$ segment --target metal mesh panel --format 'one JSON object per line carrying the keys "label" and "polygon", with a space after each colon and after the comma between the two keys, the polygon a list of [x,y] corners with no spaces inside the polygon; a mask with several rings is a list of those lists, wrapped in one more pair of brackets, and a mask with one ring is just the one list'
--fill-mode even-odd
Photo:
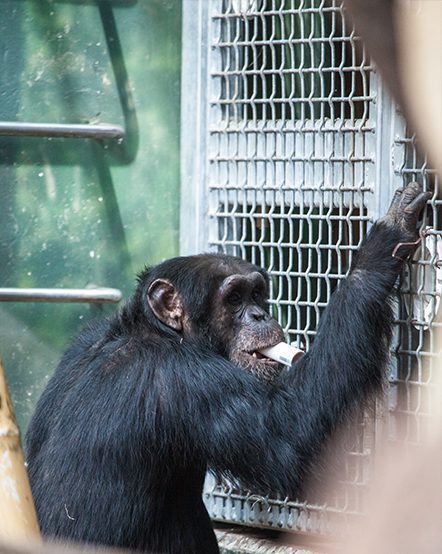
{"label": "metal mesh panel", "polygon": [[[184,35],[185,57],[193,74],[184,73],[183,210],[183,254],[209,249],[241,256],[267,269],[271,276],[271,305],[289,340],[309,346],[320,316],[331,294],[350,268],[352,258],[371,222],[386,211],[394,189],[416,179],[428,187],[435,178],[428,165],[417,156],[413,140],[406,132],[403,121],[388,98],[353,28],[347,25],[340,3],[322,0],[189,0]],[[208,477],[204,493],[207,507],[213,519],[262,526],[317,533],[333,530],[336,517],[342,521],[363,514],[366,488],[372,473],[374,445],[386,429],[391,440],[414,443],[424,438],[433,401],[431,393],[436,383],[435,336],[441,325],[433,317],[440,297],[442,240],[438,215],[440,202],[433,200],[427,210],[432,228],[425,242],[426,247],[404,275],[402,287],[398,297],[396,335],[392,350],[391,386],[384,424],[370,415],[362,416],[347,435],[341,483],[333,499],[296,499],[263,497],[259,491],[242,491]]]}
{"label": "metal mesh panel", "polygon": [[[333,291],[350,267],[352,256],[367,231],[369,198],[373,195],[375,151],[373,136],[375,114],[370,80],[371,68],[363,49],[357,50],[358,39],[346,25],[340,6],[313,0],[294,0],[242,1],[212,1],[209,91],[210,103],[208,145],[209,245],[218,251],[241,256],[267,269],[271,276],[271,304],[290,341],[309,346],[320,316]],[[345,475],[335,501],[326,507],[288,499],[261,497],[259,491],[243,492],[212,480],[206,484],[206,502],[213,518],[258,525],[325,533],[336,514],[353,514],[361,512],[362,494],[369,477],[372,434],[366,424],[353,437],[345,461]]]}
{"label": "metal mesh panel", "polygon": [[418,154],[415,138],[403,127],[399,130],[394,144],[400,163],[395,168],[395,172],[402,185],[412,181],[418,181],[428,190],[434,189],[435,193],[427,209],[426,226],[422,230],[424,241],[405,272],[401,288],[397,325],[397,344],[396,348],[397,364],[391,377],[389,432],[389,439],[404,442],[412,445],[421,443],[427,436],[434,421],[435,404],[440,398],[435,392],[440,383],[438,372],[437,360],[440,356],[440,340],[442,324],[436,317],[442,289],[442,234],[440,218],[441,201],[437,199],[440,184],[435,173],[428,165],[426,159]]}
{"label": "metal mesh panel", "polygon": [[216,103],[223,107],[224,116],[240,122],[246,119],[257,121],[323,119],[327,117],[345,119],[366,118],[368,110],[369,91],[368,64],[365,59],[360,57],[354,47],[357,39],[344,25],[338,8],[324,4],[324,0],[227,0],[222,5],[221,11],[213,16],[217,27],[216,48],[221,56],[221,65],[210,73],[221,93]]}

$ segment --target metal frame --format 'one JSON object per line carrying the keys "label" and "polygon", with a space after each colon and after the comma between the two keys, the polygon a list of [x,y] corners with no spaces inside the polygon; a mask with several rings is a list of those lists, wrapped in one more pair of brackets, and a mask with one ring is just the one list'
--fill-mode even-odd
{"label": "metal frame", "polygon": [[[338,22],[344,16],[337,0],[185,0],[183,41],[182,180],[181,250],[184,255],[211,249],[241,256],[268,269],[271,276],[271,303],[290,340],[308,345],[320,316],[335,286],[346,276],[353,254],[372,222],[387,210],[394,190],[412,178],[421,180],[427,187],[433,175],[424,162],[418,164],[412,139],[407,138],[403,120],[364,52],[357,58],[355,32],[343,22],[342,34]],[[422,437],[429,410],[423,407],[423,397],[428,397],[436,370],[432,365],[434,344],[431,329],[403,308],[404,298],[423,298],[422,271],[436,271],[440,260],[434,251],[430,260],[418,259],[413,264],[411,283],[398,295],[398,316],[390,372],[391,387],[386,406],[377,406],[390,414],[381,422],[368,416],[356,426],[356,435],[345,459],[346,472],[334,502],[328,503],[264,497],[257,491],[238,491],[227,483],[218,483],[209,475],[205,489],[205,502],[214,520],[303,532],[330,533],[336,520],[360,515],[364,509],[364,492],[372,476],[376,443],[384,438],[414,440]],[[430,209],[436,230],[438,201],[433,200]],[[424,333],[430,334],[430,347],[425,346]]]}
{"label": "metal frame", "polygon": [[[209,2],[188,2],[184,1],[183,6],[183,37],[190,37],[183,41],[182,50],[182,67],[190,69],[182,71],[181,89],[182,93],[181,122],[182,135],[181,146],[181,189],[180,218],[181,222],[180,235],[180,252],[184,255],[197,251],[204,251],[207,247],[207,223],[201,215],[206,213],[207,199],[206,181],[207,163],[205,132],[207,125],[207,109],[208,101],[207,82],[207,65],[209,46],[210,21],[209,14]],[[198,68],[196,74],[193,68]]]}

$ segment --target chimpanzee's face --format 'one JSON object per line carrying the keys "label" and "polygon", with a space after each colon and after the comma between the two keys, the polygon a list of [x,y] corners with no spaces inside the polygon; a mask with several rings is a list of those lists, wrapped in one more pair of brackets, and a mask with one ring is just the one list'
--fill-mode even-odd
{"label": "chimpanzee's face", "polygon": [[[200,320],[195,320],[189,305],[188,293],[178,291],[171,279],[160,278],[153,281],[148,288],[148,303],[156,318],[169,327],[175,330],[184,338],[198,338],[208,342],[210,348],[239,366],[253,373],[264,380],[270,380],[281,371],[282,367],[279,363],[263,356],[259,351],[285,340],[281,326],[267,312],[267,302],[268,296],[266,279],[256,267],[246,262],[226,257],[221,260],[210,257],[206,259],[213,265],[205,266],[195,277],[195,287],[200,283],[201,297],[200,302],[204,307],[204,315]],[[218,271],[219,277],[212,280],[216,285],[205,287],[207,272],[215,276]]]}
{"label": "chimpanzee's face", "polygon": [[232,362],[266,380],[270,380],[281,371],[281,364],[263,356],[259,351],[263,349],[274,345],[284,340],[283,332],[277,321],[270,316],[267,310],[267,286],[263,275],[256,270],[249,273],[230,275],[223,280],[215,296],[213,308],[212,333],[216,335],[213,340],[213,344],[219,344],[224,353]]}

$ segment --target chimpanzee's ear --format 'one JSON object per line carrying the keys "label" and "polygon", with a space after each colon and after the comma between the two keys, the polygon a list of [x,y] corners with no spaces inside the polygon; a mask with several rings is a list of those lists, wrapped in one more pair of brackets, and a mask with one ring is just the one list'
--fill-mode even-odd
{"label": "chimpanzee's ear", "polygon": [[181,332],[183,329],[183,324],[184,310],[181,298],[174,286],[168,279],[156,279],[150,286],[147,293],[149,304],[154,314],[161,322],[175,330]]}

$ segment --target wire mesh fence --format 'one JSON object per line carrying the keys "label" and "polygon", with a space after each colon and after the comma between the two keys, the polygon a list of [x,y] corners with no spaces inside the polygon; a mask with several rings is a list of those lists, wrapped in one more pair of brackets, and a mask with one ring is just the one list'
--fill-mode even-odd
{"label": "wire mesh fence", "polygon": [[[189,116],[191,124],[196,122],[202,160],[189,181],[199,182],[198,215],[199,243],[195,246],[240,256],[267,269],[271,277],[270,303],[290,342],[309,347],[320,317],[333,291],[348,272],[354,254],[374,219],[386,211],[393,189],[413,180],[437,186],[433,173],[415,152],[413,139],[408,137],[401,117],[387,98],[375,70],[338,1],[312,0],[210,0],[201,8],[193,35],[206,34],[198,61],[199,86],[205,87],[204,111]],[[388,429],[390,440],[418,440],[430,413],[431,396],[436,370],[432,363],[436,349],[433,337],[435,307],[439,298],[439,261],[438,201],[432,200],[428,212],[431,218],[426,245],[403,278],[403,286],[398,297],[398,314],[390,380]],[[364,492],[371,478],[378,423],[368,414],[355,424],[347,440],[343,475],[334,498],[326,502],[262,496],[256,491],[242,491],[208,477],[205,492],[206,504],[213,519],[316,533],[329,532],[336,518],[354,517],[364,512]]]}
{"label": "wire mesh fence", "polygon": [[424,439],[431,428],[437,397],[434,393],[440,382],[436,360],[440,352],[440,343],[435,339],[440,333],[442,324],[437,316],[442,288],[442,232],[440,224],[440,215],[441,201],[437,199],[439,184],[438,178],[423,156],[419,155],[415,137],[410,135],[404,124],[395,138],[394,146],[399,152],[398,159],[400,163],[395,167],[396,176],[405,184],[411,181],[418,181],[428,190],[434,190],[434,195],[428,206],[422,233],[423,237],[422,244],[404,272],[399,295],[399,304],[397,315],[396,365],[391,379],[390,398],[389,436],[391,440],[405,442],[411,444],[418,444]]}

